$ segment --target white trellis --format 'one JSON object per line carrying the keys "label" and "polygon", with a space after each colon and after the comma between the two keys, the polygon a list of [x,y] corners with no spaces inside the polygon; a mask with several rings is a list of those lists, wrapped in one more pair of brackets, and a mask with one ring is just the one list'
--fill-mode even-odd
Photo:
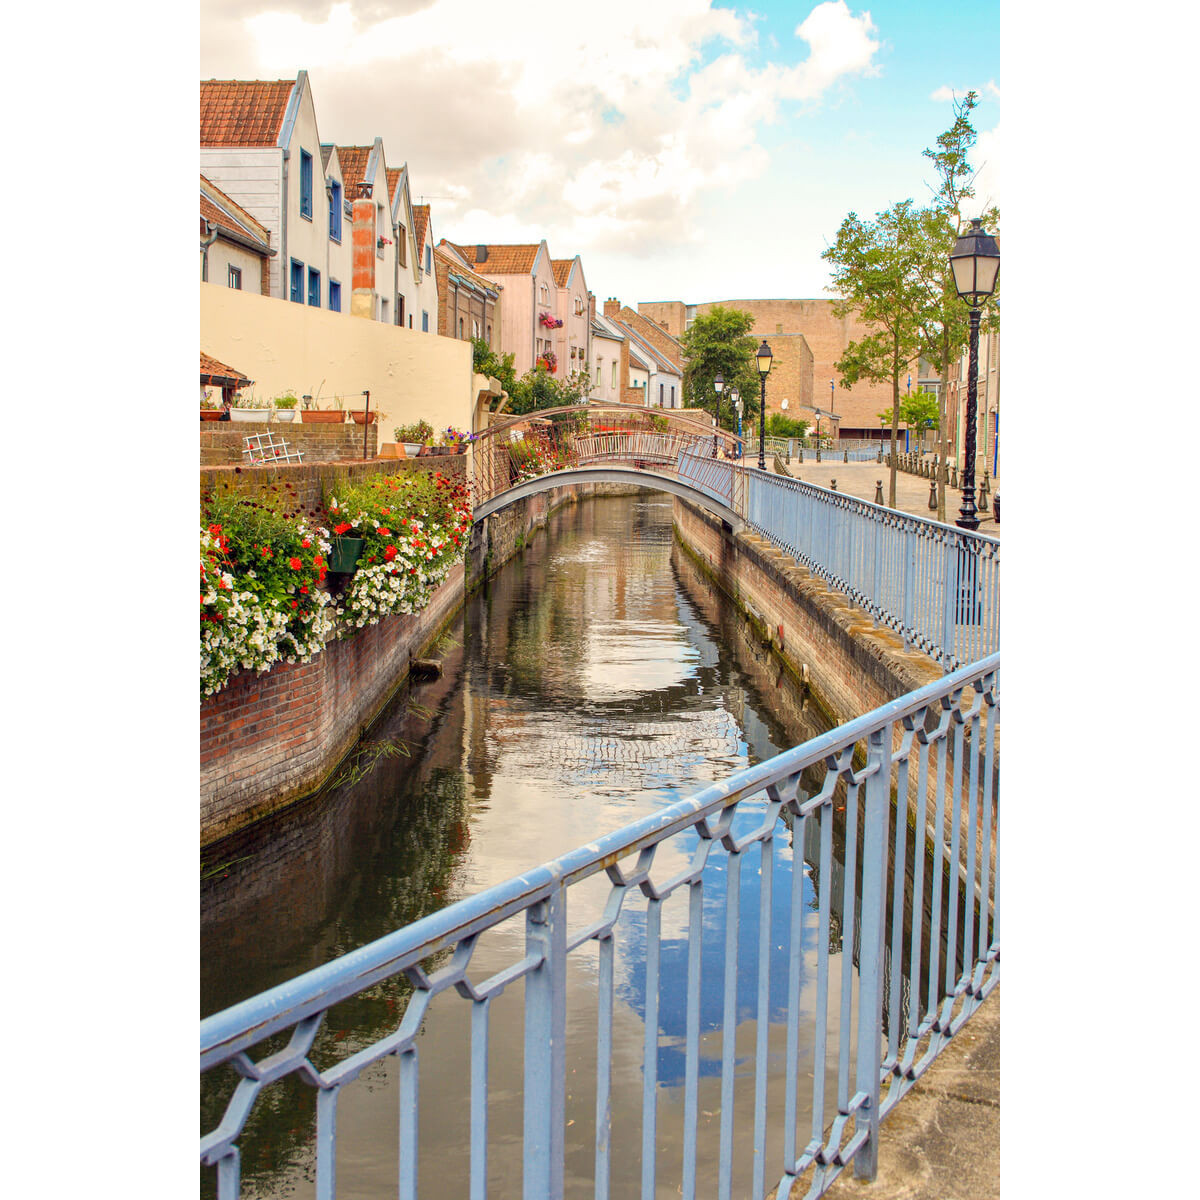
{"label": "white trellis", "polygon": [[291,449],[287,441],[283,439],[276,440],[271,433],[245,436],[243,454],[251,465],[260,465],[303,461],[303,451]]}

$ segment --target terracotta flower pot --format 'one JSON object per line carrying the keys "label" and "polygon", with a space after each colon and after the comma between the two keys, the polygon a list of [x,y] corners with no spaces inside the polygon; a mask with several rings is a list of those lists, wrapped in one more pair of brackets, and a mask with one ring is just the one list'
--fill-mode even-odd
{"label": "terracotta flower pot", "polygon": [[221,410],[212,410],[200,409],[200,419],[202,422],[207,421],[219,421],[222,415]]}
{"label": "terracotta flower pot", "polygon": [[344,414],[337,410],[301,410],[301,423],[316,423],[339,424],[344,423]]}
{"label": "terracotta flower pot", "polygon": [[[361,425],[367,423],[367,416],[364,412],[352,410],[349,414],[355,423]],[[369,422],[372,424],[376,423],[379,414],[376,410],[369,413]]]}

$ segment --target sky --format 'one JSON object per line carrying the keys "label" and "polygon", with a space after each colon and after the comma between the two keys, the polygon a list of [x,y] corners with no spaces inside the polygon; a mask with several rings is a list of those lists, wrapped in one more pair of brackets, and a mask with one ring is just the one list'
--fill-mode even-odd
{"label": "sky", "polygon": [[499,3],[489,0],[200,0],[200,78],[293,78],[301,68],[309,71],[322,141],[362,145],[382,136],[390,165],[408,162],[414,201],[430,203],[434,236],[464,243],[546,241],[555,259],[581,255],[588,285],[600,300],[615,295],[624,301],[827,296],[828,268],[821,255],[849,211],[868,216],[908,197],[925,202],[934,176],[922,153],[953,120],[952,96],[976,90],[978,199],[1000,204],[999,0],[903,0],[725,3],[714,0],[626,0]]}

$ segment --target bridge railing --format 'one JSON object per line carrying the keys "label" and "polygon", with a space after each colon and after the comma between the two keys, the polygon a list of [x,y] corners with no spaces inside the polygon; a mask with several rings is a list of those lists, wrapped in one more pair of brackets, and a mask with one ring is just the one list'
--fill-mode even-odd
{"label": "bridge railing", "polygon": [[854,601],[880,623],[900,634],[907,642],[937,658],[948,671],[999,650],[1000,591],[1000,549],[998,540],[866,502],[829,489],[777,475],[739,468],[746,476],[746,519],[749,525]]}
{"label": "bridge railing", "polygon": [[477,508],[518,483],[565,469],[596,465],[620,465],[636,470],[676,473],[683,455],[721,459],[734,457],[737,437],[692,418],[676,415],[670,410],[651,410],[635,406],[588,404],[541,411],[505,420],[483,432],[471,444],[473,501]]}
{"label": "bridge railing", "polygon": [[[398,1196],[406,1200],[435,1191],[446,1160],[420,1161],[418,1128],[431,1088],[439,1091],[439,1110],[468,1112],[470,1196],[480,1200],[489,1193],[489,1156],[504,1154],[504,1195],[514,1195],[519,1171],[527,1200],[562,1196],[568,1152],[574,1183],[590,1161],[590,1191],[606,1199],[614,1164],[638,1164],[643,1198],[677,1190],[688,1200],[714,1177],[719,1194],[820,1196],[849,1164],[865,1179],[875,1175],[879,1125],[999,981],[999,816],[996,774],[998,654],[495,887],[457,903],[200,1023],[200,1073],[229,1064],[240,1079],[217,1125],[200,1139],[201,1164],[215,1171],[218,1200],[240,1196],[243,1130],[264,1091],[296,1078],[315,1092],[315,1195],[321,1200],[335,1197],[340,1098],[348,1084],[393,1057],[399,1106]],[[613,1077],[614,1040],[631,1029],[625,1003],[614,1018],[617,964],[643,977],[641,1138],[613,1143],[612,1090],[629,1076]],[[399,977],[407,980],[407,1000],[382,1037],[346,1036],[335,1006]],[[660,1055],[682,1051],[682,1163],[678,1179],[659,1161]],[[434,1045],[419,1041],[426,1018],[452,1008],[461,1013],[464,1068],[430,1060]],[[524,925],[506,965],[486,976],[471,964],[479,940],[510,920]],[[583,973],[596,984],[596,1037],[566,1038],[582,1017],[568,1006],[568,973]],[[522,1064],[489,1036],[506,1000],[524,1009]],[[488,1127],[523,1092],[521,1144],[493,1144]],[[566,1121],[569,1078],[595,1078],[590,1121]],[[720,1020],[711,1020],[713,983],[701,979],[704,944],[719,949]],[[665,1031],[659,1002],[683,995],[683,1039]],[[345,1113],[398,1102],[377,1081]],[[753,1000],[753,1056],[738,1052],[738,1028]],[[601,887],[601,903],[578,903],[588,880]],[[341,1032],[317,1041],[325,1018]],[[709,1137],[700,1116],[720,1121]],[[834,854],[835,828],[845,851]]]}

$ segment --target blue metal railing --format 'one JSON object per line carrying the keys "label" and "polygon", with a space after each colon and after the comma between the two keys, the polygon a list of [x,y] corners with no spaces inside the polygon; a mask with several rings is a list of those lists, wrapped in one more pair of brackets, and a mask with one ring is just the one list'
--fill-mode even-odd
{"label": "blue metal railing", "polygon": [[[781,1196],[819,1197],[847,1165],[867,1179],[875,1174],[879,1124],[999,981],[999,834],[996,749],[999,655],[994,655],[514,879],[457,903],[200,1023],[200,1072],[230,1063],[241,1078],[216,1128],[201,1138],[201,1163],[215,1171],[220,1200],[240,1195],[242,1130],[264,1090],[294,1077],[316,1090],[315,1171],[317,1200],[335,1197],[339,1099],[345,1086],[389,1056],[398,1059],[399,1127],[398,1196],[419,1195],[418,1123],[424,1077],[440,1090],[459,1088],[469,1121],[470,1196],[488,1195],[489,1091],[523,1092],[522,1193],[526,1200],[562,1197],[566,1153],[581,1154],[564,1117],[568,1070],[595,1071],[592,1191],[607,1198],[614,1159],[639,1155],[637,1143],[613,1145],[614,954],[643,929],[645,1002],[640,1153],[641,1195],[650,1200],[662,1184],[692,1200],[699,1180],[716,1176],[719,1196],[732,1196],[736,1171],[755,1200],[777,1185]],[[401,976],[412,988],[395,1028],[335,1061],[323,1062],[313,1043],[332,1006]],[[684,1000],[682,1176],[666,1180],[659,1159],[660,996],[681,992]],[[706,1065],[720,1042],[719,1099],[701,1076],[701,968],[706,894],[723,898],[722,1020],[705,1038]],[[742,870],[759,878],[753,1068],[737,1058],[738,966]],[[463,1005],[469,1014],[469,1072],[419,1065],[418,1039],[431,1006]],[[597,954],[597,1037],[587,1065],[568,1060],[568,968],[590,949]],[[504,1056],[489,1065],[489,1012],[501,993],[520,982],[524,1009],[523,1081],[496,1078]],[[524,923],[524,936],[505,967],[480,980],[470,974],[478,940],[513,918]],[[675,893],[686,897],[686,954],[663,955],[662,907]],[[773,864],[790,843],[792,867],[787,903],[773,904]],[[606,890],[599,915],[572,901],[589,879]],[[700,1137],[702,1085],[708,1105],[719,1109],[719,1137]],[[845,834],[841,862],[833,854],[835,826]],[[772,978],[786,1001],[773,1013]],[[287,1043],[253,1060],[256,1045]],[[425,1163],[427,1187],[439,1163]]]}
{"label": "blue metal railing", "polygon": [[906,642],[938,659],[948,671],[999,649],[1000,591],[1000,541],[867,502],[832,490],[773,474],[738,467],[746,476],[746,522],[832,586],[848,595],[876,621],[900,634]]}

